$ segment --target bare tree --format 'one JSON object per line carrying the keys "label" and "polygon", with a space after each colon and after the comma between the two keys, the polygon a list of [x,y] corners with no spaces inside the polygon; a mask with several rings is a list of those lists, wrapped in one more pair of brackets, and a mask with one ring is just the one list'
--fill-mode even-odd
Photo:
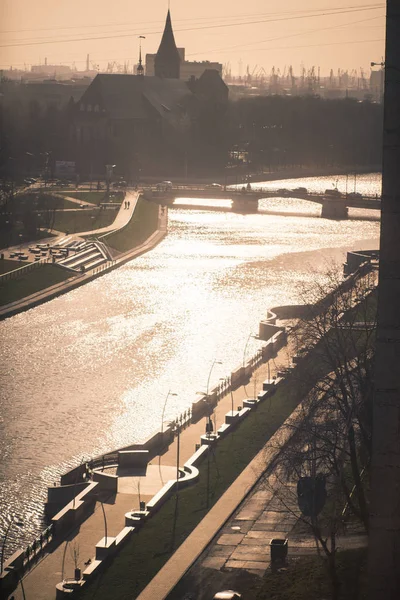
{"label": "bare tree", "polygon": [[333,600],[338,599],[340,586],[337,568],[337,535],[344,531],[343,508],[348,499],[343,487],[343,482],[346,478],[346,469],[348,457],[346,446],[346,432],[342,422],[337,420],[337,409],[327,387],[324,391],[313,388],[298,410],[295,419],[291,419],[284,427],[279,453],[275,463],[268,470],[263,482],[265,487],[273,493],[274,497],[297,521],[294,527],[294,532],[311,535],[315,540],[318,552],[326,565],[331,585]]}
{"label": "bare tree", "polygon": [[74,565],[74,577],[76,580],[80,579],[81,573],[79,566],[80,550],[79,542],[78,544],[75,540],[74,542],[70,547],[70,552]]}
{"label": "bare tree", "polygon": [[[319,441],[325,456],[326,469],[340,482],[344,496],[352,513],[361,520],[368,532],[368,509],[364,483],[361,476],[368,471],[371,454],[372,412],[372,371],[375,342],[376,295],[375,288],[375,274],[369,271],[354,277],[354,281],[342,280],[332,271],[326,274],[324,281],[313,281],[313,287],[303,291],[303,316],[292,330],[290,336],[292,345],[295,349],[297,367],[291,376],[303,384],[308,380],[310,392],[307,402],[307,409],[310,415],[316,415],[317,419],[313,426],[313,434]],[[296,453],[301,463],[304,457],[302,449],[310,435],[309,425],[306,418],[300,430],[292,439],[299,440],[300,446],[295,445],[289,452],[294,465],[298,465]]]}

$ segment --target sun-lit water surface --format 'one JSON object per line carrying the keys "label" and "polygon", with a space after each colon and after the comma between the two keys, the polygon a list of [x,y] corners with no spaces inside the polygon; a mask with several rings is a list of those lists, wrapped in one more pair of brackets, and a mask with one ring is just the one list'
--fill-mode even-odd
{"label": "sun-lit water surface", "polygon": [[[296,302],[299,297],[299,285],[324,272],[329,256],[343,262],[346,248],[375,247],[380,223],[366,220],[329,221],[318,217],[313,203],[286,198],[273,200],[290,213],[303,212],[302,217],[260,214],[244,215],[222,212],[170,210],[169,236],[154,250],[119,269],[61,297],[1,323],[1,402],[0,525],[3,533],[10,514],[18,514],[25,523],[23,530],[12,528],[6,553],[27,542],[40,530],[47,485],[58,479],[61,473],[84,458],[144,439],[159,428],[165,396],[169,389],[179,394],[169,398],[164,420],[171,419],[188,407],[195,398],[196,390],[203,390],[214,358],[224,361],[213,369],[212,384],[242,362],[244,348],[250,332],[256,330],[268,307]],[[332,178],[308,178],[303,180],[273,182],[278,188],[316,185],[315,190],[325,189]],[[380,193],[380,176],[372,175],[358,177],[357,189],[363,185],[373,193]],[[246,350],[250,356],[260,343],[251,339]]]}

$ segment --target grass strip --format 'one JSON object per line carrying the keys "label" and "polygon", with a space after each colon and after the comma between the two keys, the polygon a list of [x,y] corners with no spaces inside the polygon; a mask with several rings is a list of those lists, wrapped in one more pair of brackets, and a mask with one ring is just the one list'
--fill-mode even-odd
{"label": "grass strip", "polygon": [[116,217],[116,211],[106,209],[102,210],[97,208],[84,210],[78,208],[77,210],[65,212],[56,212],[53,227],[55,230],[70,234],[99,229],[112,224]]}
{"label": "grass strip", "polygon": [[[257,600],[318,600],[331,597],[331,588],[325,561],[316,556],[314,557],[306,557],[289,561],[289,568],[282,573],[269,571],[265,575],[260,589],[256,595],[251,597]],[[337,555],[337,571],[340,584],[339,595],[340,600],[362,600],[367,598],[367,548],[339,551]]]}
{"label": "grass strip", "polygon": [[126,252],[141,244],[156,231],[158,224],[158,214],[159,208],[157,204],[147,201],[140,197],[135,208],[132,218],[126,226],[119,230],[103,238],[106,244],[120,252]]}
{"label": "grass strip", "polygon": [[[317,380],[332,370],[331,364],[326,362],[321,344],[318,344],[303,360],[279,388],[273,397],[265,401],[242,422],[235,431],[225,438],[219,441],[209,465],[210,469],[209,485],[207,485],[207,462],[202,464],[200,470],[200,477],[197,483],[191,487],[180,491],[178,499],[170,498],[157,514],[151,518],[118,555],[107,570],[80,592],[78,597],[87,600],[94,597],[98,600],[105,600],[112,597],[116,600],[130,597],[135,598],[155,575],[206,514],[207,510],[207,488],[209,492],[209,507],[214,504],[288,417]],[[289,591],[287,596],[281,596],[286,599],[298,598]],[[308,597],[303,594],[301,598],[309,600],[315,596]],[[350,594],[344,598],[354,598]],[[311,572],[315,568],[310,566]]]}
{"label": "grass strip", "polygon": [[[190,570],[182,579],[173,591],[168,595],[167,600],[180,600],[191,595],[195,598],[212,598],[216,591],[220,591],[224,589],[233,589],[241,594],[247,600],[327,600],[333,597],[325,556],[306,556],[290,557],[291,550],[289,541],[288,556],[288,562],[283,571],[268,569],[262,578],[244,569],[228,569],[220,571],[203,567],[198,564],[194,570]],[[367,547],[348,550],[339,550],[336,555],[339,586],[339,600],[367,600]]]}
{"label": "grass strip", "polygon": [[108,196],[106,191],[83,191],[79,192],[73,191],[67,191],[63,190],[65,191],[59,192],[63,195],[90,203],[98,205],[103,202],[121,202],[123,198],[123,192],[112,192]]}
{"label": "grass strip", "polygon": [[10,272],[20,268],[30,263],[27,263],[29,262],[4,259],[0,261],[0,274],[2,274]]}
{"label": "grass strip", "polygon": [[71,273],[63,269],[52,264],[44,264],[22,275],[16,279],[6,281],[0,284],[0,306],[19,300],[65,280],[71,277]]}

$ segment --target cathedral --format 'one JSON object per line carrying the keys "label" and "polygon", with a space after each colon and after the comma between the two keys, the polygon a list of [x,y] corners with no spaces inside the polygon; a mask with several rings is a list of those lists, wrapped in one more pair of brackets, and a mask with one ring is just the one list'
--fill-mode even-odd
{"label": "cathedral", "polygon": [[[71,122],[71,139],[78,170],[83,178],[90,173],[94,176],[102,176],[106,164],[116,164],[115,172],[132,182],[139,178],[140,173],[171,173],[179,170],[195,142],[207,145],[205,135],[207,119],[216,123],[226,110],[228,101],[228,89],[216,69],[205,69],[199,77],[192,76],[187,82],[179,76],[182,62],[180,53],[176,45],[172,25],[170,11],[168,11],[164,30],[159,47],[154,59],[154,75],[145,74],[142,64],[141,50],[136,74],[98,74],[74,106]],[[210,129],[215,132],[215,125]]]}

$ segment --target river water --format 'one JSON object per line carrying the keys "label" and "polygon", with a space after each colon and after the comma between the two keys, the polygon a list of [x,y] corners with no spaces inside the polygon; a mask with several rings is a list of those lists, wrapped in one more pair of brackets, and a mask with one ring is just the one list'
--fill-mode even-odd
{"label": "river water", "polygon": [[[350,210],[350,220],[336,221],[320,219],[320,206],[302,200],[276,198],[260,201],[260,214],[244,215],[215,211],[172,209],[169,214],[169,235],[153,251],[78,289],[1,323],[0,474],[0,529],[3,535],[12,514],[24,522],[24,528],[11,527],[5,555],[30,541],[43,527],[42,518],[47,486],[58,480],[61,473],[91,456],[144,439],[160,427],[163,404],[169,389],[179,395],[169,397],[164,420],[172,419],[191,405],[198,391],[205,391],[211,366],[216,358],[223,363],[213,366],[211,386],[242,363],[244,351],[250,332],[257,332],[259,322],[270,307],[298,302],[302,284],[323,275],[334,258],[339,271],[347,249],[377,248],[379,228],[376,211]],[[313,191],[322,191],[332,186],[332,176],[255,184],[276,189],[304,186]],[[381,177],[374,174],[357,177],[357,192],[380,193]],[[251,338],[246,351],[248,357],[258,349],[260,343]],[[337,186],[344,191],[345,177],[340,177]]]}

